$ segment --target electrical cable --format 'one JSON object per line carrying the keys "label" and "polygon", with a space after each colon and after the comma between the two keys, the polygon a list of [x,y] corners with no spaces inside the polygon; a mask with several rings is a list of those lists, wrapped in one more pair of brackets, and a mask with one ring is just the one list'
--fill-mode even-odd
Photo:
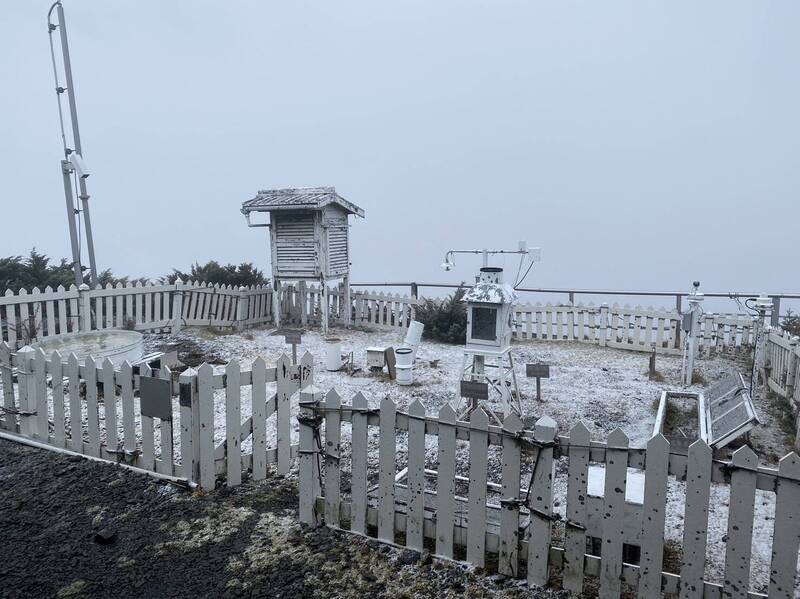
{"label": "electrical cable", "polygon": [[52,35],[57,26],[50,23],[50,18],[53,8],[60,4],[60,0],[52,4],[48,12],[48,34],[55,85],[55,90],[57,94],[57,100],[62,143],[64,149],[65,157],[69,155],[64,126],[63,112],[61,102],[61,89],[59,81]]}

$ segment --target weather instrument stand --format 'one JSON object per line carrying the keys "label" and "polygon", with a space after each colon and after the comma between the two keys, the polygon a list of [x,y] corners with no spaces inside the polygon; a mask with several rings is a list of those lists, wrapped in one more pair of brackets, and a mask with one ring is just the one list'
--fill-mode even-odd
{"label": "weather instrument stand", "polygon": [[[461,370],[460,397],[456,412],[459,420],[463,420],[480,406],[501,426],[504,417],[513,412],[521,418],[522,414],[518,384],[514,368],[513,355],[509,347],[502,351],[484,350],[465,348]],[[500,405],[500,412],[495,406]]]}

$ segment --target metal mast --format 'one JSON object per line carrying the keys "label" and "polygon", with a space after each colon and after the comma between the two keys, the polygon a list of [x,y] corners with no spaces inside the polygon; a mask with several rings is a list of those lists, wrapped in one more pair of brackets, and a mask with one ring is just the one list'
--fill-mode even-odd
{"label": "metal mast", "polygon": [[[61,163],[72,250],[73,266],[77,286],[81,285],[83,281],[80,251],[81,242],[79,229],[80,223],[79,213],[83,214],[87,251],[89,255],[91,286],[97,286],[97,272],[90,215],[86,182],[89,173],[84,164],[78,122],[76,103],[63,6],[59,0],[52,5],[48,12],[48,29],[58,105],[62,140],[65,158]],[[59,29],[65,81],[65,87],[60,86],[53,42],[53,31]],[[68,147],[64,124],[61,97],[65,92],[67,95],[72,133],[72,148]],[[78,198],[82,202],[79,210],[75,208],[73,197],[73,180],[77,180]],[[56,8],[58,23],[54,24],[51,20],[54,8]]]}

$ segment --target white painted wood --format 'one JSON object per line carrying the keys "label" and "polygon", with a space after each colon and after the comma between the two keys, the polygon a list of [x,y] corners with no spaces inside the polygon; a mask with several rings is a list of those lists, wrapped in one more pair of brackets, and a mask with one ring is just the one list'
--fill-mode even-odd
{"label": "white painted wood", "polygon": [[363,394],[359,392],[352,399],[353,410],[352,421],[352,443],[351,484],[352,507],[351,518],[351,530],[364,535],[366,531],[367,501],[367,454],[368,450],[367,423],[367,415],[368,403]]}
{"label": "white painted wood", "polygon": [[200,462],[200,485],[203,490],[214,490],[215,484],[214,439],[214,408],[213,367],[204,362],[198,369],[198,407],[199,423],[198,438]]}
{"label": "white painted wood", "polygon": [[794,590],[798,564],[798,550],[800,546],[800,514],[797,509],[800,504],[800,458],[796,453],[792,452],[779,461],[779,478],[777,482],[775,516],[773,533],[772,556],[770,574],[769,599],[792,599],[796,596]]}
{"label": "white painted wood", "polygon": [[104,419],[106,434],[106,445],[108,449],[115,450],[119,449],[117,424],[116,387],[114,365],[107,357],[102,364],[102,379],[104,399],[103,398],[104,412]]}
{"label": "white painted wood", "polygon": [[57,447],[66,448],[64,391],[64,377],[62,359],[59,351],[54,351],[48,364],[49,371],[51,376],[52,386],[53,418],[53,442]]}
{"label": "white painted wood", "polygon": [[455,429],[456,413],[448,402],[438,412],[439,429],[438,434],[437,501],[436,526],[436,554],[452,559],[453,553],[454,519],[455,503],[455,460],[456,438]]}
{"label": "white painted wood", "polygon": [[49,433],[48,420],[49,422],[47,391],[46,368],[46,358],[42,348],[37,348],[33,355],[33,363],[35,390],[35,407],[36,415],[33,420],[34,426],[34,437],[39,440],[47,443],[49,439]]}
{"label": "white painted wood", "polygon": [[584,577],[584,557],[586,548],[587,502],[588,473],[590,434],[588,428],[581,421],[570,429],[567,504],[566,508],[567,520],[565,524],[565,544],[563,585],[565,589],[577,594],[582,593]]}
{"label": "white painted wood", "polygon": [[603,519],[602,556],[599,598],[604,599],[618,599],[621,594],[622,556],[624,531],[624,514],[629,440],[623,431],[617,427],[608,437],[606,449],[604,495],[605,512]]}
{"label": "white painted wood", "polygon": [[232,487],[241,484],[242,465],[240,439],[241,431],[241,402],[240,369],[238,361],[233,360],[226,367],[226,465],[227,469],[226,476],[227,486]]}
{"label": "white painted wood", "polygon": [[662,571],[667,490],[667,480],[669,461],[669,443],[663,435],[657,434],[648,441],[646,453],[646,463],[642,526],[638,598],[643,599],[661,596],[661,575]]}
{"label": "white painted wood", "polygon": [[680,599],[702,599],[704,587],[703,582],[707,541],[708,516],[712,462],[712,450],[703,440],[697,440],[689,447],[687,462],[686,489],[686,499],[684,520],[683,557],[681,570],[680,591]]}
{"label": "white painted wood", "polygon": [[325,405],[325,444],[324,449],[325,479],[325,521],[327,525],[338,528],[340,524],[340,480],[341,476],[339,463],[340,455],[341,431],[341,417],[340,413],[341,399],[336,390],[332,389],[326,394]]}
{"label": "white painted wood", "polygon": [[80,393],[79,363],[76,355],[72,352],[68,358],[69,395],[70,417],[70,435],[71,441],[70,445],[72,450],[79,453],[83,453],[82,411]]}
{"label": "white painted wood", "polygon": [[393,401],[385,396],[380,405],[379,474],[378,539],[394,544],[395,481],[396,467],[395,463],[396,443],[395,429],[396,407]]}
{"label": "white painted wood", "polygon": [[12,413],[15,408],[15,399],[14,386],[12,372],[12,366],[11,347],[5,342],[0,339],[0,378],[3,388],[3,407],[6,409],[0,422],[5,430],[12,431],[16,431],[17,424],[15,415]]}
{"label": "white painted wood", "polygon": [[529,498],[530,519],[527,562],[527,580],[529,585],[546,586],[549,579],[549,558],[552,530],[550,518],[553,514],[553,500],[552,485],[554,473],[553,444],[557,430],[557,423],[549,416],[543,416],[535,423],[534,434],[535,440],[543,445],[539,450]]}
{"label": "white painted wood", "polygon": [[756,485],[756,470],[758,466],[758,458],[749,446],[743,446],[734,452],[732,459],[732,466],[728,523],[723,591],[723,597],[734,599],[748,599],[754,506]]}
{"label": "white painted wood", "polygon": [[278,454],[277,471],[278,475],[285,475],[291,467],[290,446],[291,442],[290,407],[291,397],[295,390],[295,385],[292,381],[292,375],[293,369],[290,358],[282,353],[276,364],[277,398],[277,414],[276,418],[277,436],[277,450]]}
{"label": "white painted wood", "polygon": [[321,491],[319,483],[320,469],[318,440],[315,436],[315,424],[321,421],[315,413],[315,408],[319,407],[319,403],[322,397],[322,392],[312,385],[308,385],[300,393],[300,414],[299,423],[300,443],[298,492],[300,501],[299,511],[300,521],[306,524],[319,524],[321,520],[318,516],[316,508],[316,500]]}
{"label": "white painted wood", "polygon": [[262,480],[266,478],[267,468],[267,461],[266,452],[267,448],[266,433],[266,423],[267,419],[266,406],[267,393],[266,370],[266,362],[259,356],[252,364],[252,411],[253,415],[252,422],[253,437],[252,442],[252,451],[253,459],[252,474],[254,480]]}
{"label": "white painted wood", "polygon": [[87,421],[88,443],[88,448],[89,454],[96,457],[100,457],[100,437],[99,416],[97,390],[97,365],[92,357],[90,356],[85,359],[85,378]]}
{"label": "white painted wood", "polygon": [[408,430],[408,508],[406,538],[406,546],[421,552],[423,547],[424,500],[425,482],[425,421],[426,415],[425,408],[419,400],[415,400],[409,407],[408,412],[409,417]]}
{"label": "white painted wood", "polygon": [[127,455],[132,455],[137,446],[136,441],[135,408],[134,403],[132,365],[126,361],[121,366],[118,376],[118,380],[120,387],[123,433],[123,442],[124,450]]}
{"label": "white painted wood", "polygon": [[[159,458],[156,462],[156,471],[170,476],[174,475],[174,450],[173,427],[173,415],[174,411],[172,403],[172,396],[170,396],[170,419],[159,419],[160,441],[160,453]],[[172,382],[172,374],[169,367],[165,366],[160,369],[159,378]]]}
{"label": "white painted wood", "polygon": [[468,522],[467,555],[467,561],[477,567],[485,567],[486,537],[487,524],[486,513],[486,499],[488,456],[488,416],[482,407],[478,407],[470,416],[470,433],[469,450],[470,454]]}
{"label": "white painted wood", "polygon": [[183,401],[180,402],[180,421],[181,473],[183,477],[190,481],[199,482],[195,460],[195,455],[193,433],[194,429],[193,422],[193,407],[197,402],[197,372],[191,367],[179,374],[179,389],[186,385],[189,390],[189,404]]}
{"label": "white painted wood", "polygon": [[516,577],[519,569],[519,526],[520,474],[521,452],[520,441],[516,436],[523,428],[522,422],[517,415],[512,413],[503,420],[502,456],[500,538],[498,573],[509,576]]}
{"label": "white painted wood", "polygon": [[[154,419],[141,413],[141,403],[140,401],[141,431],[142,440],[141,443],[141,452],[140,461],[141,467],[147,470],[155,471],[155,452]],[[152,373],[151,368],[145,364],[139,365],[140,377],[151,377]],[[136,298],[142,298],[138,294]]]}

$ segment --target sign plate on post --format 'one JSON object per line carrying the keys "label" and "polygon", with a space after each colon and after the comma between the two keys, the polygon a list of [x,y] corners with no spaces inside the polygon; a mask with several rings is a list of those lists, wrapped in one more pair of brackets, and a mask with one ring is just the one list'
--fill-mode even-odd
{"label": "sign plate on post", "polygon": [[526,373],[527,377],[532,378],[550,378],[550,367],[548,364],[538,363],[526,363]]}
{"label": "sign plate on post", "polygon": [[301,344],[301,335],[302,331],[298,330],[284,330],[283,333],[285,337],[285,343],[291,345],[297,345]]}
{"label": "sign plate on post", "polygon": [[162,420],[172,420],[171,391],[171,381],[149,377],[140,377],[140,400],[141,412],[143,416],[158,418]]}
{"label": "sign plate on post", "polygon": [[460,392],[461,396],[468,399],[488,401],[488,384],[484,382],[474,381],[466,381],[462,380],[460,383]]}

